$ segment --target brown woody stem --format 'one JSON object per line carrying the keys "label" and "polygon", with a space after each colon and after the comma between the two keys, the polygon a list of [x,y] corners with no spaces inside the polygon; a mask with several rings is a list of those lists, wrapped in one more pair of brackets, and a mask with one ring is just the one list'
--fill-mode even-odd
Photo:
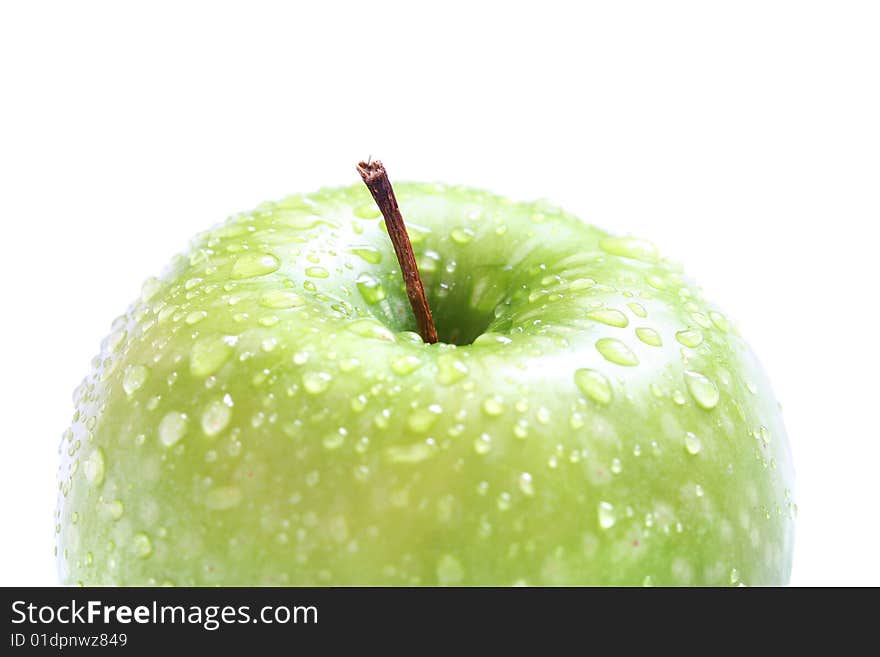
{"label": "brown woody stem", "polygon": [[379,160],[358,163],[357,169],[373,197],[382,214],[398,260],[404,280],[407,294],[415,316],[420,334],[425,343],[438,343],[438,337],[407,231],[390,181],[384,167]]}

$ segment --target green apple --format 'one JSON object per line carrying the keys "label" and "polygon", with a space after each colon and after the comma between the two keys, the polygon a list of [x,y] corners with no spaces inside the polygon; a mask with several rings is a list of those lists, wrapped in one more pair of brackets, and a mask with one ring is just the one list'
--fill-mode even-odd
{"label": "green apple", "polygon": [[441,342],[429,345],[420,340],[385,225],[365,186],[331,189],[262,205],[196,237],[187,253],[173,259],[163,276],[146,281],[139,299],[114,323],[90,374],[76,391],[73,422],[62,438],[57,517],[57,563],[62,582],[94,584],[443,585],[663,585],[784,584],[789,578],[793,543],[792,462],[779,407],[758,362],[732,323],[647,241],[611,235],[545,203],[516,203],[482,191],[441,185],[401,184],[396,188]]}

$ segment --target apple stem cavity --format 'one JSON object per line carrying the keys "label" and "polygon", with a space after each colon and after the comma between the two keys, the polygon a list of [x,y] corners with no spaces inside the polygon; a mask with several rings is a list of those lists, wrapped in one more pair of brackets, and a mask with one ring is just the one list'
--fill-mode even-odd
{"label": "apple stem cavity", "polygon": [[382,214],[400,266],[410,304],[414,313],[420,334],[424,342],[429,344],[438,343],[438,336],[411,244],[389,177],[381,161],[368,159],[359,163],[357,169]]}

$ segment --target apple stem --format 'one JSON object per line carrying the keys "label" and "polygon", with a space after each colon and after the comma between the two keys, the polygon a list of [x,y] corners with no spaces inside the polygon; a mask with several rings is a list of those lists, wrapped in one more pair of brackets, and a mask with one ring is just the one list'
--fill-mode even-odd
{"label": "apple stem", "polygon": [[409,300],[415,316],[420,334],[424,342],[431,344],[438,342],[438,336],[408,234],[390,180],[382,163],[378,160],[368,160],[357,165],[358,171],[373,197],[382,214],[398,260]]}

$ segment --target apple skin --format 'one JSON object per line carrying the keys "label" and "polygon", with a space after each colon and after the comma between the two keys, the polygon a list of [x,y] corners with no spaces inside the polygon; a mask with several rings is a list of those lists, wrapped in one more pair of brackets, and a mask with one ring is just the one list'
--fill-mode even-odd
{"label": "apple skin", "polygon": [[417,337],[393,250],[378,211],[364,186],[328,190],[263,205],[196,237],[113,326],[90,373],[75,392],[75,415],[61,442],[56,532],[58,574],[64,583],[140,585],[678,585],[783,585],[790,575],[795,511],[792,462],[780,409],[757,360],[732,324],[647,241],[612,236],[544,203],[516,203],[473,189],[411,183],[395,185],[442,342],[426,346]]}

